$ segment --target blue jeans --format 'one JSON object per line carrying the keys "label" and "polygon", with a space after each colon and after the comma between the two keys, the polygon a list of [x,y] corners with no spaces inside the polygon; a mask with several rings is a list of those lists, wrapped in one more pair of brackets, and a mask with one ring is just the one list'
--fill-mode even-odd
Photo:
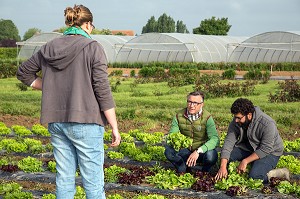
{"label": "blue jeans", "polygon": [[[181,149],[177,152],[174,148],[168,145],[165,145],[165,155],[168,160],[174,165],[177,171],[177,172],[181,173],[182,172],[186,172],[187,166],[186,164],[187,160],[192,153],[189,149],[185,148],[186,149]],[[203,165],[202,170],[202,171],[206,172],[210,172],[211,167],[215,165],[218,159],[218,155],[216,150],[214,149],[208,151],[204,153],[200,153],[198,158],[196,162],[202,165]]]}
{"label": "blue jeans", "polygon": [[[249,177],[255,179],[262,179],[263,181],[263,183],[268,183],[268,180],[267,173],[271,170],[275,168],[278,162],[280,157],[270,154],[261,159],[259,159],[251,163],[251,168],[249,172]],[[235,146],[233,150],[231,153],[230,157],[229,162],[237,161],[241,161],[251,155],[253,152],[246,151],[236,147]]]}
{"label": "blue jeans", "polygon": [[48,123],[48,129],[51,134],[51,142],[54,148],[53,152],[56,162],[56,168],[57,172],[56,177],[56,199],[73,199],[76,192],[75,178],[75,174],[78,164],[83,185],[87,199],[105,199],[104,184],[104,174],[103,170],[104,158],[104,149],[103,140],[104,128],[96,124],[65,123]]}

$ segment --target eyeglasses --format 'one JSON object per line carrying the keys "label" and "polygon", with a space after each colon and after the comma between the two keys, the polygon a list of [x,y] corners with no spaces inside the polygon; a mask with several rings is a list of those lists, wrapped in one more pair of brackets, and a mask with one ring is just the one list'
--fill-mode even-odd
{"label": "eyeglasses", "polygon": [[198,102],[190,101],[188,100],[187,102],[189,106],[196,105],[197,106],[203,103],[204,102]]}
{"label": "eyeglasses", "polygon": [[237,120],[241,121],[245,116],[244,114],[242,117],[233,116],[235,120]]}
{"label": "eyeglasses", "polygon": [[96,28],[95,27],[91,21],[90,24],[92,26],[92,30]]}

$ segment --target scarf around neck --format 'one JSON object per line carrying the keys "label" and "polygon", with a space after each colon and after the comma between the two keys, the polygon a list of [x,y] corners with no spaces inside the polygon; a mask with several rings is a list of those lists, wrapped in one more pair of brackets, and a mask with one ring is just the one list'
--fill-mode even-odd
{"label": "scarf around neck", "polygon": [[71,26],[73,27],[70,27],[66,30],[64,31],[63,35],[81,35],[87,38],[92,39],[90,35],[80,27],[76,28],[78,27]]}
{"label": "scarf around neck", "polygon": [[193,115],[188,112],[188,111],[187,109],[186,114],[188,118],[191,122],[196,120],[200,118],[202,113],[202,107],[201,110],[197,113]]}

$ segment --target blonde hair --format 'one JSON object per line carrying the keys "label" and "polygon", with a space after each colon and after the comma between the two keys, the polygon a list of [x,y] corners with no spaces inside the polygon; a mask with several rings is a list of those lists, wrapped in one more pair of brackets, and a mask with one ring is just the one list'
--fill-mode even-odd
{"label": "blonde hair", "polygon": [[93,16],[89,9],[86,7],[82,5],[74,5],[74,8],[68,7],[64,10],[65,22],[65,24],[70,27],[73,26],[80,26],[85,23],[88,22],[93,22]]}

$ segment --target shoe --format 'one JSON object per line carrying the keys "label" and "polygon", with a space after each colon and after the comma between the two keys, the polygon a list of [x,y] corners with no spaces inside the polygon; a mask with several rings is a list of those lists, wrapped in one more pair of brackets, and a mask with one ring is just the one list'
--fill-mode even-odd
{"label": "shoe", "polygon": [[289,181],[290,179],[290,171],[286,168],[281,168],[277,169],[274,169],[268,172],[267,175],[269,182],[272,177],[283,178]]}

